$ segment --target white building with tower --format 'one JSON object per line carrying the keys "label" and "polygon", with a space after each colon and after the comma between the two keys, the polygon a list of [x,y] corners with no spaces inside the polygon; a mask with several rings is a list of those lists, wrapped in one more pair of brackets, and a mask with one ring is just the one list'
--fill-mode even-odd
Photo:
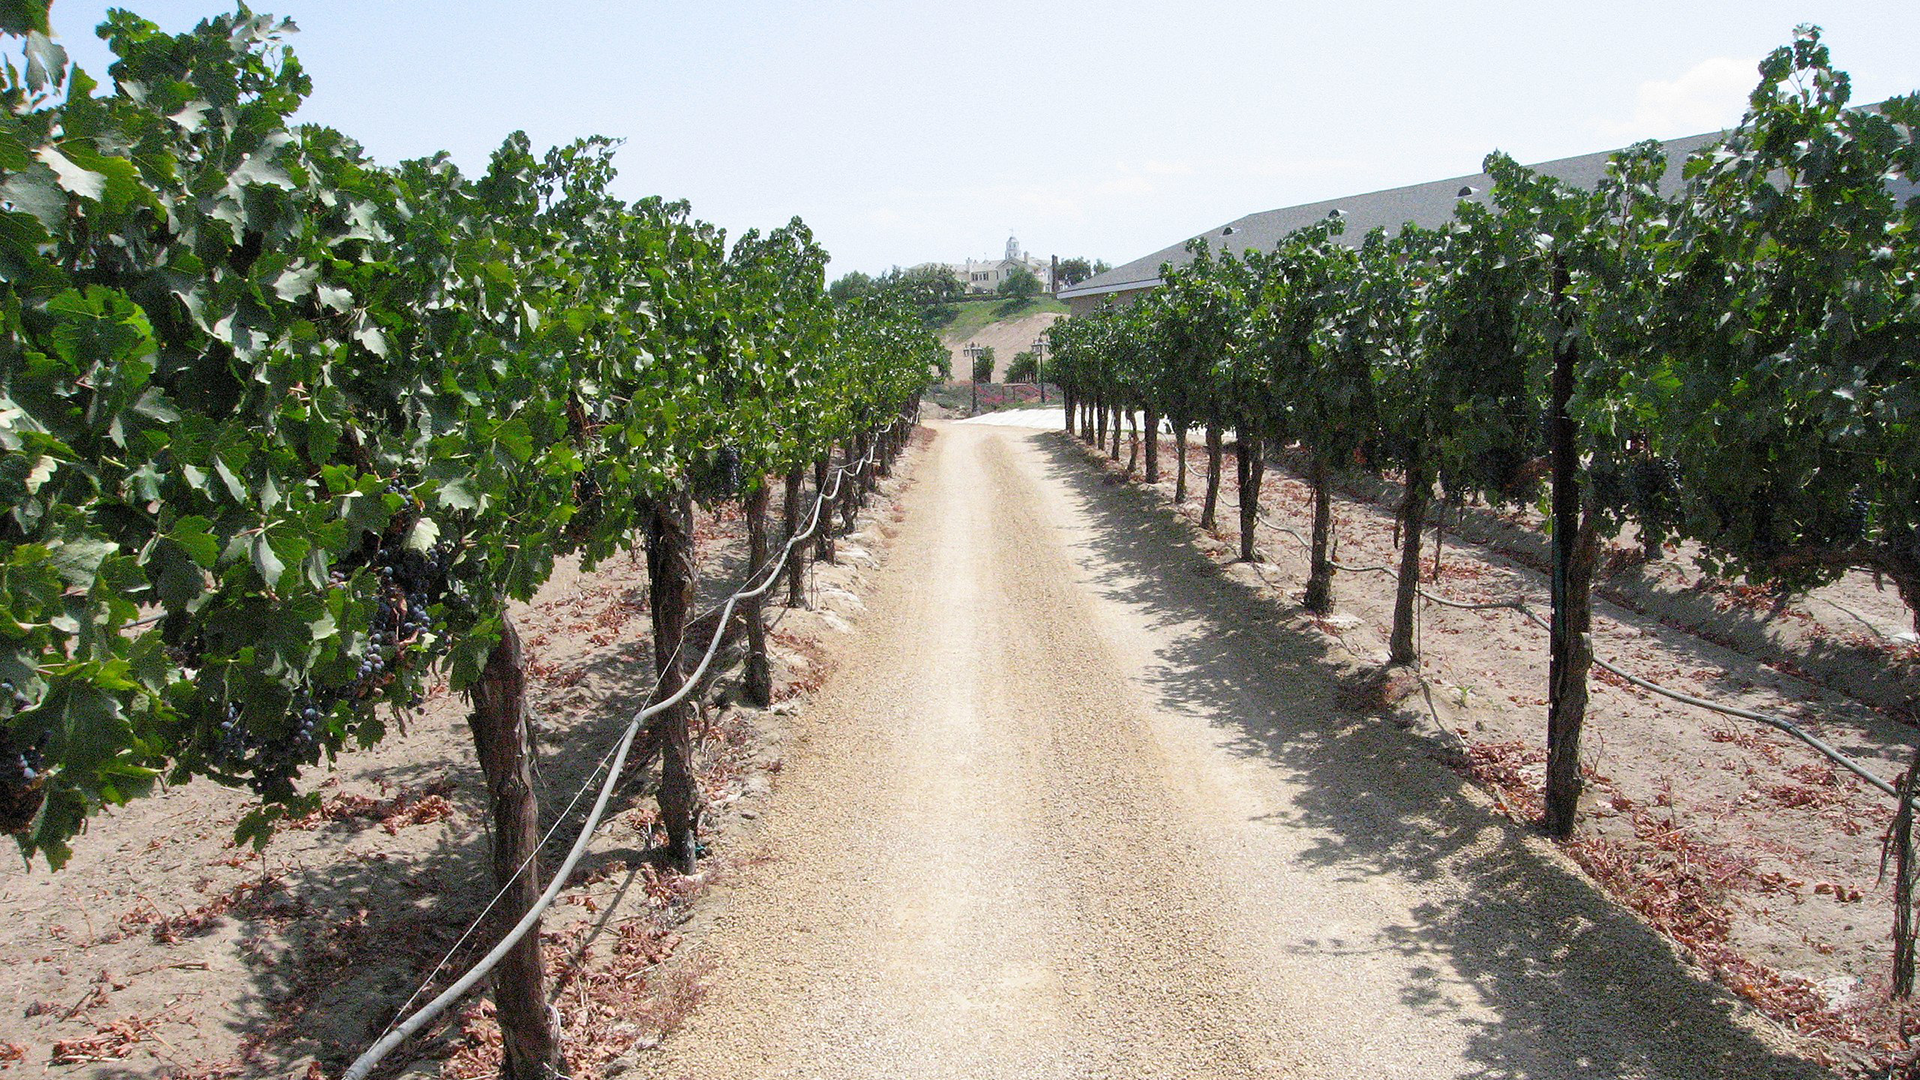
{"label": "white building with tower", "polygon": [[992,294],[1018,269],[1023,269],[1033,274],[1039,282],[1043,291],[1052,291],[1050,264],[1032,256],[1020,248],[1017,238],[1010,236],[1006,242],[1003,257],[996,259],[969,259],[961,264],[949,264],[949,269],[969,293]]}

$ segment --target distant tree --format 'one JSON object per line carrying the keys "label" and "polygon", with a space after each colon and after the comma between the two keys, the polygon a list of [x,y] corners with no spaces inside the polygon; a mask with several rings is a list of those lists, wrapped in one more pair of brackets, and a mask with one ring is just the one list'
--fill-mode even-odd
{"label": "distant tree", "polygon": [[1039,360],[1035,353],[1028,351],[1022,351],[1015,354],[1008,366],[1005,377],[1007,382],[1014,383],[1038,382]]}
{"label": "distant tree", "polygon": [[926,264],[909,270],[893,269],[879,280],[882,287],[917,305],[926,306],[948,304],[964,296],[965,288],[943,264]]}
{"label": "distant tree", "polygon": [[974,383],[991,382],[996,358],[992,346],[982,348],[974,360],[972,372]]}
{"label": "distant tree", "polygon": [[1000,296],[1009,300],[1023,301],[1032,299],[1042,291],[1042,284],[1033,273],[1023,268],[1016,268],[1001,283],[998,290]]}
{"label": "distant tree", "polygon": [[939,331],[953,322],[960,311],[956,305],[948,303],[924,305],[917,309],[922,323],[930,330]]}
{"label": "distant tree", "polygon": [[895,266],[877,277],[858,271],[850,272],[830,285],[827,292],[838,303],[847,303],[863,297],[882,296],[908,303],[920,309],[923,321],[936,327],[952,320],[954,310],[950,305],[964,295],[964,287],[945,266],[928,264],[910,269]]}
{"label": "distant tree", "polygon": [[1111,269],[1110,265],[1101,260],[1090,260],[1084,257],[1075,257],[1060,261],[1058,269],[1058,285],[1063,286],[1074,285]]}
{"label": "distant tree", "polygon": [[831,283],[828,288],[829,297],[838,305],[845,305],[858,299],[873,295],[876,291],[876,279],[858,270],[852,271]]}

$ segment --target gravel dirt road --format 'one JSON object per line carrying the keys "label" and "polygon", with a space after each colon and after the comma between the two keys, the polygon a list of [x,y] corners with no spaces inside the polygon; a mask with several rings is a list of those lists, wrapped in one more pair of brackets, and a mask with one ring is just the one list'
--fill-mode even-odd
{"label": "gravel dirt road", "polygon": [[708,965],[706,997],[662,1046],[633,1059],[638,1075],[678,1078],[1295,1077],[1820,1077],[1632,918],[1606,901],[1549,847],[1495,814],[1413,734],[1338,710],[1323,639],[1292,630],[1182,542],[1179,527],[1129,489],[1104,485],[1056,435],[1003,427],[943,424],[919,463],[892,554],[876,578],[865,615],[835,647],[840,665],[796,731],[777,788],[745,844],[751,854],[690,935],[690,951]]}

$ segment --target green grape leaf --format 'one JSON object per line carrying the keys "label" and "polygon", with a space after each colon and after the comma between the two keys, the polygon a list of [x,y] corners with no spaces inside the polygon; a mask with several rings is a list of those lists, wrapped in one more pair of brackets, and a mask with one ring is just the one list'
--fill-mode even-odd
{"label": "green grape leaf", "polygon": [[413,525],[405,541],[405,547],[413,551],[428,552],[437,543],[441,534],[439,528],[432,519],[423,516]]}
{"label": "green grape leaf", "polygon": [[264,531],[254,535],[247,546],[254,566],[261,579],[270,587],[275,586],[285,572],[285,564],[270,542]]}
{"label": "green grape leaf", "polygon": [[117,544],[99,538],[81,537],[52,546],[51,565],[69,585],[75,588],[86,588],[90,586],[98,571],[102,561],[117,550]]}
{"label": "green grape leaf", "polygon": [[56,173],[43,162],[37,161],[25,171],[14,173],[0,183],[0,198],[11,204],[12,208],[29,214],[48,230],[57,231],[63,227],[68,211],[68,198]]}
{"label": "green grape leaf", "polygon": [[86,199],[99,201],[105,192],[107,178],[102,174],[82,167],[54,146],[44,146],[37,150],[35,156],[52,171],[58,184],[63,190]]}

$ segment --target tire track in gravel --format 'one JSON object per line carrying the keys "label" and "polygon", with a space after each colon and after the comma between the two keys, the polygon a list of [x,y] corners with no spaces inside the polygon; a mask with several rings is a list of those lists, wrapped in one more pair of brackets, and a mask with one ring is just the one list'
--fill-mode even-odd
{"label": "tire track in gravel", "polygon": [[1101,488],[1073,451],[1045,434],[947,424],[918,463],[901,530],[832,677],[801,723],[757,837],[766,855],[740,873],[692,935],[712,967],[707,998],[663,1045],[635,1059],[638,1074],[662,1077],[1330,1077],[1821,1076],[1730,1019],[1731,1005],[1542,846],[1493,816],[1407,734],[1335,715],[1314,645],[1264,616],[1126,492]]}

